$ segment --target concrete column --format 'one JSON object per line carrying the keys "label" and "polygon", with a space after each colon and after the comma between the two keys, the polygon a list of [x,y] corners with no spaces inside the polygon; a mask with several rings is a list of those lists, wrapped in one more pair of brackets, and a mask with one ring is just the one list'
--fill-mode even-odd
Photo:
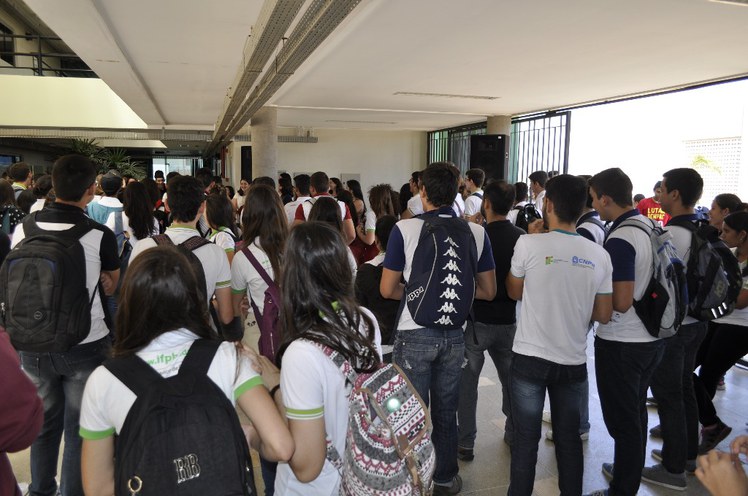
{"label": "concrete column", "polygon": [[500,134],[511,135],[511,116],[490,116],[487,120],[487,134]]}
{"label": "concrete column", "polygon": [[[487,134],[492,135],[505,135],[509,137],[511,136],[511,116],[490,116],[487,120]],[[511,170],[511,164],[510,151],[511,145],[510,138],[508,138],[505,144],[506,160],[506,169],[503,174],[503,178],[510,181],[517,174]]]}
{"label": "concrete column", "polygon": [[262,176],[268,176],[277,181],[277,108],[273,107],[264,107],[255,113],[251,120],[252,169],[253,179]]}

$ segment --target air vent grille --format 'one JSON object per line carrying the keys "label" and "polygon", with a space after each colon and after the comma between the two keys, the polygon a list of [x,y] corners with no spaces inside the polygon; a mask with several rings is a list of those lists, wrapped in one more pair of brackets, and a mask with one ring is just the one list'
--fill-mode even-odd
{"label": "air vent grille", "polygon": [[399,91],[394,93],[394,95],[399,96],[415,96],[426,97],[449,98],[465,99],[484,100],[495,100],[501,98],[496,96],[470,95],[451,94],[443,93],[414,92],[403,91]]}

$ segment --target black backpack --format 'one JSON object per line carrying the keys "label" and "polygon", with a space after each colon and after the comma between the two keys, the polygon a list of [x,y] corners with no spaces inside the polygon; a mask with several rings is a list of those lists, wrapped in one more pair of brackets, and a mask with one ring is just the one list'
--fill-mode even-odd
{"label": "black backpack", "polygon": [[543,218],[536,208],[534,203],[528,203],[523,206],[516,206],[512,209],[518,211],[517,216],[515,221],[515,225],[527,232],[529,224],[537,220]]}
{"label": "black backpack", "polygon": [[698,226],[687,220],[676,219],[670,221],[668,226],[684,227],[692,232],[690,254],[687,263],[686,277],[689,297],[688,314],[701,321],[708,321],[728,315],[733,311],[742,286],[742,277],[737,259],[730,250],[719,237],[719,231],[705,221],[698,221]]}
{"label": "black backpack", "polygon": [[[203,246],[212,243],[198,234],[177,245],[175,245],[169,236],[165,234],[161,234],[151,237],[157,245],[176,246],[181,253],[186,256],[197,278],[198,292],[203,299],[207,302],[208,296],[205,289],[207,285],[203,266],[200,260],[194,253],[195,250]],[[208,310],[215,327],[221,333],[223,329],[215,309],[212,304],[208,304]],[[222,336],[225,340],[234,341],[239,340],[243,336]]]}
{"label": "black backpack", "polygon": [[39,228],[36,221],[37,212],[27,217],[23,223],[25,238],[9,253],[0,270],[0,316],[16,350],[34,352],[65,352],[82,341],[90,333],[91,321],[91,308],[96,291],[90,296],[86,284],[86,263],[84,249],[79,240],[98,225],[88,218],[83,218],[70,229],[62,231],[49,231]]}
{"label": "black backpack", "polygon": [[413,256],[412,269],[404,291],[404,298],[413,319],[417,324],[428,328],[446,330],[461,328],[469,316],[475,293],[475,276],[477,268],[477,249],[475,239],[468,223],[463,218],[432,216],[421,217],[423,222],[417,246]]}
{"label": "black backpack", "polygon": [[193,343],[184,359],[177,375],[165,379],[137,355],[107,360],[103,365],[137,396],[116,439],[115,452],[115,495],[179,495],[183,496],[194,495],[255,495],[254,476],[247,442],[234,408],[223,392],[207,375],[210,365],[220,345],[218,341],[198,340]]}

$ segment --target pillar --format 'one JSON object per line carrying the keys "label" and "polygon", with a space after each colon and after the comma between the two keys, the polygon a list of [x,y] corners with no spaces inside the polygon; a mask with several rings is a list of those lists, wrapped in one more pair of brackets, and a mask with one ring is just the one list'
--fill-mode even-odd
{"label": "pillar", "polygon": [[511,116],[489,116],[487,120],[487,134],[492,135],[505,135],[508,137],[505,144],[506,169],[504,171],[503,178],[509,181],[513,181],[516,175],[516,172],[511,170],[512,166],[510,157],[511,139]]}
{"label": "pillar", "polygon": [[273,107],[263,107],[254,114],[251,119],[252,170],[253,179],[262,176],[267,176],[277,180],[277,108]]}

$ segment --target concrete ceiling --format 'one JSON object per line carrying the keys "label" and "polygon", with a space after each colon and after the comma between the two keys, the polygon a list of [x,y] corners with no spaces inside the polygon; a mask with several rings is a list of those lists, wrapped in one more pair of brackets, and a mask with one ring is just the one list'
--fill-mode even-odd
{"label": "concrete ceiling", "polygon": [[[499,0],[364,0],[267,102],[279,108],[278,125],[292,127],[430,130],[483,120],[488,115],[515,115],[748,74],[748,7],[701,0],[565,0]],[[32,10],[53,30],[149,125],[212,129],[223,108],[224,99],[242,61],[242,50],[264,3],[258,0],[126,0],[25,0]],[[454,97],[401,95],[397,92],[459,95]]]}

